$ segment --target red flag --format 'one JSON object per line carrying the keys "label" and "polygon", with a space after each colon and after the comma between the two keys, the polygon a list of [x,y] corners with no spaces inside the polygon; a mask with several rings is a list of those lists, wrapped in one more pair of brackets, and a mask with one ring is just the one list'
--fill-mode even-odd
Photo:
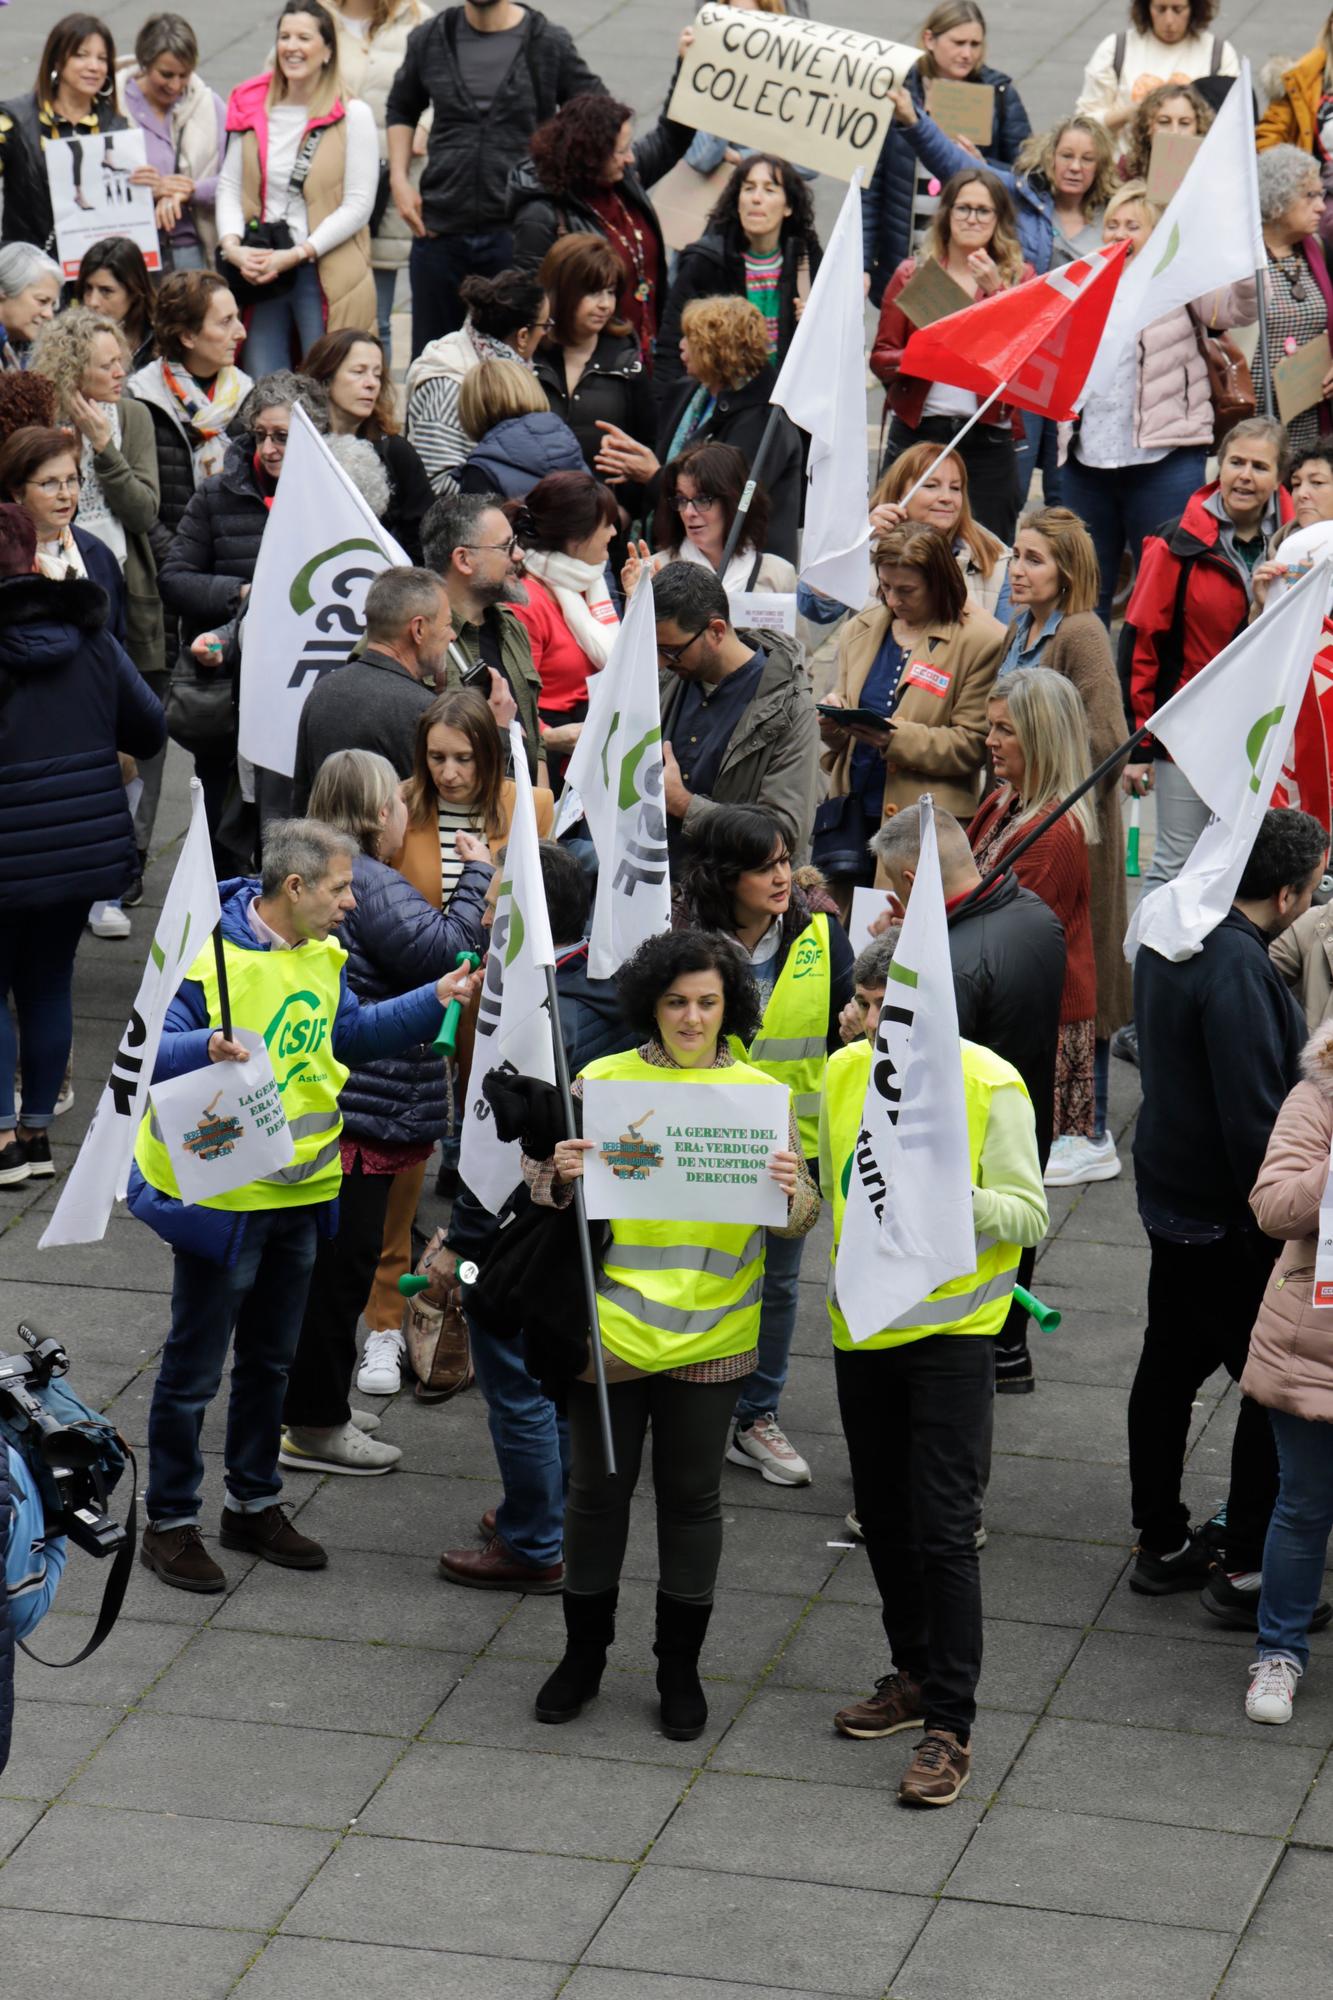
{"label": "red flag", "polygon": [[1071,419],[1093,361],[1129,249],[1123,240],[988,298],[912,333],[902,357],[900,373],[969,390],[984,399],[1003,387],[1004,401],[1058,422]]}
{"label": "red flag", "polygon": [[[1333,738],[1333,644],[1327,644],[1315,657],[1309,682],[1298,715],[1294,736],[1271,800],[1272,806],[1297,808],[1311,814],[1328,828],[1333,807],[1333,774],[1330,770],[1329,743]],[[1333,624],[1325,621],[1325,635],[1333,635]]]}

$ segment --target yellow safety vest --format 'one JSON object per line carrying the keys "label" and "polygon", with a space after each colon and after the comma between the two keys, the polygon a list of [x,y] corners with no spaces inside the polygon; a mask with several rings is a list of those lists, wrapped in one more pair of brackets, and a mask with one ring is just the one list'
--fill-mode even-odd
{"label": "yellow safety vest", "polygon": [[[764,1266],[765,1232],[763,1226],[692,1221],[615,1220],[598,1280],[599,1323],[603,1346],[636,1369],[658,1372],[748,1351],[757,1344]],[[647,1063],[635,1051],[598,1058],[581,1072],[585,1081],[643,1082],[655,1089],[678,1084],[773,1084],[775,1080],[742,1062],[722,1068],[668,1070]]]}
{"label": "yellow safety vest", "polygon": [[[829,1061],[823,1086],[833,1172],[833,1240],[826,1294],[834,1345],[847,1351],[894,1347],[935,1334],[995,1336],[1006,1318],[1020,1260],[1020,1247],[980,1235],[977,1240],[975,1269],[942,1285],[866,1341],[854,1342],[836,1300],[836,1261],[856,1141],[860,1130],[872,1055],[871,1043],[864,1039],[836,1053]],[[972,1181],[976,1186],[993,1090],[1003,1086],[1027,1089],[1017,1071],[991,1050],[960,1038]]]}
{"label": "yellow safety vest", "polygon": [[831,992],[831,965],[828,915],[814,914],[808,927],[796,937],[765,1007],[760,1031],[747,1052],[737,1036],[730,1037],[733,1053],[790,1089],[804,1156],[813,1160],[818,1154],[820,1093],[828,1058],[827,1046]]}
{"label": "yellow safety vest", "polygon": [[[332,1051],[332,1034],[338,1006],[345,950],[332,939],[308,942],[296,952],[242,949],[223,941],[233,1023],[264,1035],[296,1149],[292,1163],[274,1173],[198,1205],[225,1210],[254,1210],[322,1203],[337,1197],[341,1180],[339,1095],[349,1073]],[[181,1198],[170,1159],[150,1104],[137,1138],[135,1159],[146,1180],[163,1194]],[[222,1018],[212,939],[184,975],[202,986],[210,1022]]]}

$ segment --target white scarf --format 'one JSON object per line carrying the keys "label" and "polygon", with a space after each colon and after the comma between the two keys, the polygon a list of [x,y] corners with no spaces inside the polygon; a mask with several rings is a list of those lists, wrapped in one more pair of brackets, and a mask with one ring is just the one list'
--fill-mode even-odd
{"label": "white scarf", "polygon": [[553,594],[569,629],[581,649],[597,669],[605,665],[620,623],[607,589],[604,568],[558,551],[528,550],[523,557],[525,570],[540,579]]}
{"label": "white scarf", "polygon": [[57,540],[38,544],[36,554],[37,572],[51,580],[59,582],[87,577],[86,564],[68,526]]}
{"label": "white scarf", "polygon": [[[78,510],[80,525],[98,537],[111,551],[123,569],[127,553],[126,533],[123,525],[112,509],[96,472],[94,451],[90,441],[84,438],[81,451],[81,485]],[[103,403],[99,407],[110,423],[112,444],[119,448],[122,442],[122,428],[118,406],[114,403]]]}

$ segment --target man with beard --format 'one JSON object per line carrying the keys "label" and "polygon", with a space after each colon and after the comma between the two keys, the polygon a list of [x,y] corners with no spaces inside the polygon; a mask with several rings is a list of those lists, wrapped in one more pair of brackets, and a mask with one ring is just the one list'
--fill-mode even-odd
{"label": "man with beard", "polygon": [[456,495],[436,500],[422,521],[422,543],[426,565],[444,579],[457,640],[448,660],[448,686],[459,686],[464,678],[457,663],[459,651],[479,671],[474,684],[486,694],[502,731],[516,714],[524,735],[530,775],[535,778],[540,754],[538,703],[541,686],[525,628],[506,606],[521,597],[516,559],[517,541],[498,495]]}

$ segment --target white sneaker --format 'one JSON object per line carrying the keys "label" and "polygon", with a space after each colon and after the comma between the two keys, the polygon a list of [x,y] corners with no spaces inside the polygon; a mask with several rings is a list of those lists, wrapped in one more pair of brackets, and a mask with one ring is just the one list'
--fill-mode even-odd
{"label": "white sneaker", "polygon": [[1122,1163],[1116,1151],[1114,1141],[1108,1132],[1100,1141],[1077,1135],[1068,1135],[1054,1140],[1044,1176],[1046,1186],[1068,1186],[1113,1179],[1122,1173]]}
{"label": "white sneaker", "polygon": [[398,1329],[371,1331],[367,1336],[361,1364],[354,1382],[357,1392],[374,1395],[394,1395],[400,1391],[402,1384],[402,1364],[406,1349],[404,1337]]}
{"label": "white sneaker", "polygon": [[761,1472],[762,1477],[770,1483],[792,1486],[812,1483],[811,1468],[791,1445],[773,1413],[769,1412],[746,1427],[736,1426],[726,1453],[727,1461]]}
{"label": "white sneaker", "polygon": [[116,903],[103,902],[93,904],[89,919],[89,927],[95,937],[122,940],[130,937],[132,930],[131,920]]}
{"label": "white sneaker", "polygon": [[338,1430],[324,1432],[293,1428],[283,1430],[278,1464],[287,1469],[358,1476],[373,1476],[390,1472],[402,1457],[401,1449],[370,1437],[350,1422]]}
{"label": "white sneaker", "polygon": [[1292,1717],[1296,1682],[1302,1675],[1302,1668],[1289,1658],[1282,1656],[1270,1656],[1253,1663],[1249,1670],[1253,1677],[1246,1696],[1245,1713],[1251,1721],[1269,1724],[1286,1724]]}
{"label": "white sneaker", "polygon": [[353,1409],[350,1414],[350,1421],[358,1430],[367,1433],[373,1433],[380,1428],[382,1420],[378,1414],[368,1411]]}

